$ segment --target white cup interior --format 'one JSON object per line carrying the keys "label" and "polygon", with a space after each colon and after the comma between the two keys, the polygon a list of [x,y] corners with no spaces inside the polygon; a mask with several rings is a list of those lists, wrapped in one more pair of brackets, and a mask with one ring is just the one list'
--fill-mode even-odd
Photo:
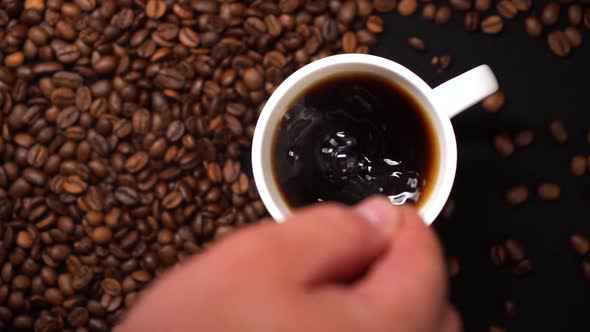
{"label": "white cup interior", "polygon": [[431,97],[432,90],[422,79],[406,68],[392,61],[375,56],[355,54],[346,54],[333,56],[316,61],[300,69],[284,81],[276,90],[266,104],[261,114],[255,130],[252,152],[252,162],[255,181],[262,200],[274,219],[281,222],[292,213],[282,195],[274,178],[272,161],[275,133],[282,117],[297,97],[309,87],[321,80],[334,76],[361,73],[374,75],[390,81],[408,91],[422,106],[435,133],[438,156],[438,166],[433,173],[433,183],[426,183],[429,193],[419,207],[418,212],[427,224],[431,224],[442,209],[449,195],[454,179],[457,160],[457,151],[455,137],[448,114],[436,109]]}

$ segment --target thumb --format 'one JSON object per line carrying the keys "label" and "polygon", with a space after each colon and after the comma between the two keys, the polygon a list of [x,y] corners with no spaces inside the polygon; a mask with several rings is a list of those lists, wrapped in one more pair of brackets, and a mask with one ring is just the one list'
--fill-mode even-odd
{"label": "thumb", "polygon": [[[398,213],[403,221],[403,226],[398,230],[385,253],[375,263],[365,278],[357,283],[357,290],[391,320],[397,318],[404,321],[409,330],[424,331],[433,330],[434,326],[427,325],[434,322],[438,323],[443,315],[442,308],[446,308],[446,298],[447,280],[443,260],[442,250],[437,238],[433,231],[427,227],[413,209],[408,207],[400,207]],[[393,210],[380,210],[385,213],[393,213]]]}
{"label": "thumb", "polygon": [[377,218],[374,208],[386,204],[391,204],[383,198],[372,198],[353,208],[331,203],[324,203],[298,211],[283,224],[272,224],[265,227],[254,227],[241,233],[228,240],[224,248],[216,253],[227,257],[233,253],[240,252],[238,259],[247,252],[256,259],[256,265],[267,268],[271,266],[278,270],[282,270],[298,283],[311,284],[330,282],[348,281],[363,274],[367,268],[388,246],[390,235],[396,230],[398,219],[393,215],[387,219]]}

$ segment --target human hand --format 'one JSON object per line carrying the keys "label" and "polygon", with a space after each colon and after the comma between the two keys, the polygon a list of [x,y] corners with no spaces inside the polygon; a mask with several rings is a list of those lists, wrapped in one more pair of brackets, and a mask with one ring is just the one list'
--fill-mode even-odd
{"label": "human hand", "polygon": [[355,331],[429,331],[452,332],[461,330],[461,324],[457,314],[447,300],[447,280],[439,242],[434,234],[410,207],[394,207],[384,198],[372,198],[353,208],[327,203],[300,210],[284,224],[266,223],[250,227],[229,235],[205,253],[175,268],[153,284],[144,294],[116,331],[120,332],[141,331],[213,331],[217,332],[324,331],[350,332]]}

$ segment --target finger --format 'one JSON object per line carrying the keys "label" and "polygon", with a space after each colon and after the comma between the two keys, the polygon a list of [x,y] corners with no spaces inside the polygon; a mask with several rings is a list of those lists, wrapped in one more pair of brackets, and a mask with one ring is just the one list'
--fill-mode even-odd
{"label": "finger", "polygon": [[441,247],[433,231],[427,227],[413,209],[403,206],[400,211],[403,226],[399,229],[395,238],[391,243],[387,251],[373,266],[366,277],[358,283],[357,288],[358,292],[372,303],[388,317],[400,317],[413,324],[417,324],[413,328],[434,328],[426,324],[430,322],[439,322],[440,313],[446,302],[446,276]]}
{"label": "finger", "polygon": [[440,331],[443,332],[458,332],[462,331],[462,325],[460,317],[452,305],[447,305],[445,311],[443,315],[442,320]]}
{"label": "finger", "polygon": [[[254,259],[257,266],[263,266],[266,272],[276,274],[278,270],[286,273],[292,278],[304,284],[313,284],[332,281],[341,281],[361,274],[366,267],[387,248],[390,236],[398,227],[399,219],[395,211],[391,212],[387,220],[377,217],[384,205],[392,205],[383,198],[372,198],[353,208],[332,204],[322,204],[299,211],[283,224],[251,229],[228,240],[218,254],[225,257],[226,262],[239,265],[244,255],[252,256],[247,261],[251,266]],[[232,256],[236,259],[227,260]]]}

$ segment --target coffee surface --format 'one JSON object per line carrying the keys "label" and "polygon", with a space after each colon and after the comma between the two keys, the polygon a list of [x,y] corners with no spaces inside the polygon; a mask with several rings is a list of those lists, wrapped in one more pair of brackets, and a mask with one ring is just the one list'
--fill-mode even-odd
{"label": "coffee surface", "polygon": [[395,204],[414,203],[419,205],[428,194],[428,184],[434,180],[438,162],[438,154],[434,131],[421,105],[404,89],[377,76],[365,74],[350,74],[328,78],[310,87],[296,98],[284,115],[275,135],[273,162],[275,180],[288,205],[296,207],[323,201],[336,201],[348,204],[354,204],[369,196],[376,194],[386,195]]}

